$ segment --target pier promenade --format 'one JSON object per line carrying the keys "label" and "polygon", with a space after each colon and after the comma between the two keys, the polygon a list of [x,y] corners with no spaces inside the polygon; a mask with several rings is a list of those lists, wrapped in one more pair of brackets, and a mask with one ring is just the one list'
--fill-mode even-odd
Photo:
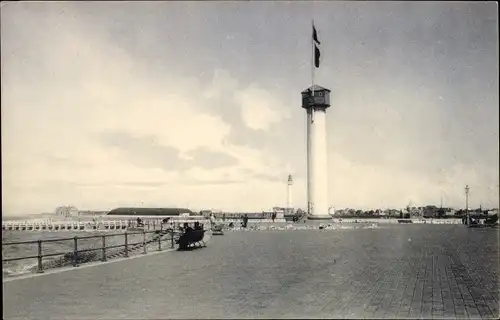
{"label": "pier promenade", "polygon": [[417,317],[452,318],[499,318],[499,276],[498,229],[472,229],[459,225],[389,225],[379,229],[319,231],[278,231],[232,232],[219,237],[212,237],[208,247],[186,252],[173,251],[87,267],[78,267],[65,271],[3,282],[3,319],[150,319],[179,318],[300,318],[337,317],[413,318]]}

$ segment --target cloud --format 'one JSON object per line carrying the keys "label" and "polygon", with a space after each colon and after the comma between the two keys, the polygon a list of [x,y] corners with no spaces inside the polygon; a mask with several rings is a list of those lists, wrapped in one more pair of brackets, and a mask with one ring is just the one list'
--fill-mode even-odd
{"label": "cloud", "polygon": [[156,136],[135,137],[125,132],[103,132],[100,137],[104,145],[109,148],[118,150],[118,161],[127,162],[141,168],[158,168],[167,171],[182,171],[193,167],[197,167],[208,170],[238,165],[238,160],[232,156],[225,153],[211,150],[206,146],[194,149],[187,152],[181,158],[179,150],[173,147],[162,145],[158,143]]}
{"label": "cloud", "polygon": [[238,80],[231,76],[231,74],[226,70],[218,69],[214,70],[213,78],[211,82],[204,91],[203,94],[204,98],[211,99],[225,99],[229,98],[231,99],[234,94],[235,90],[237,90],[239,86]]}
{"label": "cloud", "polygon": [[189,152],[188,156],[192,157],[189,163],[192,166],[197,166],[201,168],[208,169],[213,169],[218,168],[238,165],[239,161],[234,157],[226,153],[219,152],[210,150],[208,147],[201,147]]}
{"label": "cloud", "polygon": [[241,106],[242,117],[245,124],[248,127],[255,130],[262,130],[266,131],[274,124],[289,116],[286,112],[286,108],[282,106],[279,100],[269,92],[254,85],[247,88],[237,93],[235,99]]}
{"label": "cloud", "polygon": [[[218,115],[222,111],[231,120],[240,123],[248,128],[252,130],[269,131],[272,125],[276,124],[290,117],[289,109],[269,90],[265,90],[255,83],[250,84],[246,86],[234,78],[227,70],[215,69],[211,82],[203,92],[203,97],[213,104],[211,107]],[[230,112],[229,108],[236,110]]]}
{"label": "cloud", "polygon": [[[38,15],[28,10],[15,15],[20,18],[24,15],[35,18],[39,24],[36,29],[11,26],[7,37],[21,39],[16,45],[11,39],[9,50],[14,53],[4,60],[5,70],[2,116],[3,127],[2,142],[5,159],[2,163],[3,179],[4,206],[7,212],[29,210],[47,210],[68,202],[82,208],[130,204],[147,200],[151,204],[161,204],[165,201],[182,202],[205,193],[213,194],[212,188],[232,188],[243,183],[245,176],[241,172],[245,168],[264,173],[273,171],[259,150],[227,143],[232,126],[217,115],[205,112],[203,103],[218,98],[228,90],[242,92],[238,84],[226,70],[216,71],[212,85],[204,86],[197,79],[180,77],[175,74],[166,74],[161,79],[149,77],[150,71],[110,41],[95,28],[84,24],[66,14],[54,20],[52,15]],[[232,194],[226,190],[219,192],[212,204],[221,206],[221,195]],[[268,197],[265,207],[273,204],[272,199]],[[267,98],[265,90],[258,93]],[[247,109],[249,101],[245,100],[244,105]],[[242,190],[233,190],[239,195]],[[199,200],[196,205],[204,206]]]}
{"label": "cloud", "polygon": [[139,167],[152,168],[159,168],[166,171],[173,170],[182,170],[188,164],[179,157],[179,150],[175,148],[159,144],[155,136],[135,137],[124,132],[102,132],[101,137],[102,141],[106,148],[116,148],[119,153],[119,157],[118,161],[128,162]]}

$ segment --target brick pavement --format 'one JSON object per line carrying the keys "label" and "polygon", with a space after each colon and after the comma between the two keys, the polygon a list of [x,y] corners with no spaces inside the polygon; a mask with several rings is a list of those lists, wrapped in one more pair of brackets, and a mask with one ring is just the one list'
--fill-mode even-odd
{"label": "brick pavement", "polygon": [[462,318],[499,318],[498,250],[498,229],[468,229],[461,225],[396,225],[377,229],[321,231],[286,231],[236,232],[213,238],[207,248],[188,252],[174,252],[61,273],[3,283],[4,319],[66,319],[225,318]]}

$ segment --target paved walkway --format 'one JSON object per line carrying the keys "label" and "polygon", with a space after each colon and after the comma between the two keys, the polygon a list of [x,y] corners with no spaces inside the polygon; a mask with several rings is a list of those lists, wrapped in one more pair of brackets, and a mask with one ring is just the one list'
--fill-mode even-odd
{"label": "paved walkway", "polygon": [[212,238],[207,248],[186,252],[173,252],[54,274],[3,283],[3,319],[159,319],[170,318],[326,318],[330,317],[367,318],[413,318],[417,317],[452,318],[499,318],[499,277],[498,229],[469,229],[459,225],[396,225],[380,229],[320,231],[287,231],[235,232]]}

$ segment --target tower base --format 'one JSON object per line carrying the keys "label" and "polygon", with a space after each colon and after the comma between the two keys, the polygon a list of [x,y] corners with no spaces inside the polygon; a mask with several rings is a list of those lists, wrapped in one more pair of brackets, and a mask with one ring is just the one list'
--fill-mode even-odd
{"label": "tower base", "polygon": [[309,220],[332,220],[332,216],[328,215],[308,215],[307,218]]}

